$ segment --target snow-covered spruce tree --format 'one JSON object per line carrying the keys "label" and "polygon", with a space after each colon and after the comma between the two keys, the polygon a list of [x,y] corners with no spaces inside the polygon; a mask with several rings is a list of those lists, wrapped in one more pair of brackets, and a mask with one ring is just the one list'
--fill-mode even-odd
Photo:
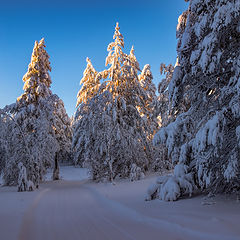
{"label": "snow-covered spruce tree", "polygon": [[25,92],[17,99],[16,103],[5,107],[5,111],[9,114],[16,124],[12,124],[12,127],[8,129],[8,133],[12,136],[8,146],[7,157],[8,161],[6,163],[4,171],[4,179],[6,184],[16,184],[19,170],[17,166],[20,161],[26,168],[28,179],[32,181],[35,185],[38,185],[48,167],[52,166],[52,165],[56,152],[63,151],[69,151],[70,145],[70,121],[65,111],[62,101],[55,95],[53,95],[50,89],[51,81],[49,73],[51,69],[48,55],[45,49],[44,38],[40,41],[35,43],[30,63],[28,68],[28,72],[24,75],[23,80],[25,83],[23,88]]}
{"label": "snow-covered spruce tree", "polygon": [[107,91],[105,91],[101,94],[95,95],[94,97],[89,99],[86,103],[82,103],[78,108],[76,114],[76,118],[75,122],[73,139],[74,157],[75,163],[91,169],[93,180],[98,180],[102,179],[107,178],[112,174],[111,167],[111,163],[107,155],[109,155],[109,144],[110,138],[109,133],[113,127],[113,122],[110,116],[107,114],[106,107],[107,106],[112,103],[112,95]]}
{"label": "snow-covered spruce tree", "polygon": [[52,94],[48,99],[49,104],[50,104],[52,109],[54,109],[50,112],[52,116],[51,118],[50,118],[52,126],[54,130],[54,134],[60,148],[59,152],[57,154],[57,161],[62,162],[68,163],[72,163],[71,143],[72,139],[72,131],[71,120],[68,115],[64,106],[63,102],[56,94]]}
{"label": "snow-covered spruce tree", "polygon": [[[156,117],[157,115],[158,129],[165,126],[174,120],[174,115],[171,113],[170,108],[169,93],[168,89],[170,81],[171,81],[174,69],[173,65],[169,64],[170,65],[166,65],[162,63],[160,66],[160,73],[165,76],[158,85],[158,94],[154,110]],[[167,150],[166,146],[162,144],[157,144],[159,145],[154,146],[154,160],[152,163],[152,167],[151,167],[153,171],[163,172],[172,168],[171,160],[167,155]]]}
{"label": "snow-covered spruce tree", "polygon": [[[141,73],[138,77],[140,82],[141,87],[143,88],[148,98],[144,99],[143,98],[144,106],[145,107],[140,108],[140,113],[147,118],[150,135],[151,140],[156,131],[158,127],[157,118],[157,113],[156,109],[157,107],[157,103],[156,88],[153,82],[153,77],[151,71],[150,65],[146,64],[143,69]],[[144,97],[146,97],[145,94]]]}
{"label": "snow-covered spruce tree", "polygon": [[5,144],[3,140],[1,138],[0,141],[0,175],[1,175],[5,165],[5,157],[6,153]]}
{"label": "snow-covered spruce tree", "polygon": [[94,68],[89,58],[86,58],[87,65],[85,70],[84,71],[83,76],[80,82],[80,86],[81,84],[82,86],[77,95],[77,102],[76,106],[77,108],[80,104],[88,102],[87,101],[87,100],[93,97],[97,94],[99,88],[100,82],[98,78],[96,78],[97,74],[98,74],[97,72]]}
{"label": "snow-covered spruce tree", "polygon": [[[145,81],[146,92],[140,81],[137,74],[140,69],[132,47],[129,55],[123,53],[124,43],[122,34],[119,31],[119,27],[117,22],[114,37],[115,41],[109,44],[108,49],[109,53],[106,59],[106,65],[111,65],[108,69],[104,71],[102,75],[104,79],[107,79],[106,84],[106,89],[112,94],[114,102],[112,106],[112,114],[115,124],[119,127],[120,133],[124,133],[126,130],[130,133],[129,136],[123,136],[122,140],[127,138],[127,142],[122,142],[121,151],[127,147],[128,147],[133,159],[131,163],[130,155],[124,156],[127,160],[123,165],[127,166],[129,171],[130,165],[134,163],[143,169],[147,169],[149,164],[152,159],[152,148],[149,137],[152,133],[152,127],[153,125],[150,118],[152,109],[149,107],[153,105],[154,98],[152,96],[152,92],[150,88],[152,87],[151,77],[149,77],[148,83],[145,76],[143,77],[142,82],[143,84]],[[149,75],[151,76],[150,68],[149,67],[142,75]],[[145,108],[148,103],[149,109]]]}
{"label": "snow-covered spruce tree", "polygon": [[157,105],[156,109],[158,116],[158,122],[160,127],[166,126],[169,123],[174,120],[173,117],[170,112],[170,108],[171,104],[169,100],[169,84],[172,78],[174,70],[174,68],[172,64],[166,65],[163,62],[160,66],[160,71],[161,75],[165,75],[165,76],[158,85],[158,94]]}
{"label": "snow-covered spruce tree", "polygon": [[6,184],[12,184],[16,183],[16,179],[18,178],[18,174],[17,165],[13,170],[12,163],[20,156],[30,156],[30,152],[26,142],[25,134],[23,132],[21,126],[17,123],[13,117],[9,112],[10,106],[8,106],[3,109],[0,109],[0,113],[1,123],[0,127],[1,135],[0,139],[1,145],[1,160],[2,158],[1,165],[1,171],[4,175]]}
{"label": "snow-covered spruce tree", "polygon": [[106,66],[110,64],[109,68],[96,74],[95,82],[100,80],[102,83],[97,94],[93,97],[88,99],[86,103],[79,106],[78,116],[80,116],[75,126],[75,132],[78,132],[73,142],[73,147],[77,156],[75,162],[82,162],[92,170],[93,179],[97,180],[104,179],[112,180],[118,177],[129,177],[132,164],[136,164],[143,171],[148,168],[149,164],[152,159],[152,149],[151,142],[147,136],[150,136],[148,125],[147,117],[141,114],[141,109],[144,108],[145,101],[148,96],[141,85],[137,74],[139,66],[132,50],[129,56],[123,52],[124,43],[122,34],[119,31],[119,27],[117,23],[114,35],[114,42],[110,43],[107,49],[109,53],[106,59]]}
{"label": "snow-covered spruce tree", "polygon": [[3,114],[3,110],[1,108],[0,110],[0,143],[0,175],[1,175],[5,166],[6,159],[7,145],[7,119],[5,114]]}
{"label": "snow-covered spruce tree", "polygon": [[73,130],[73,138],[72,143],[73,155],[73,160],[75,164],[79,164],[82,166],[84,157],[82,154],[85,152],[83,148],[85,146],[81,142],[82,137],[86,132],[88,127],[84,124],[88,124],[88,121],[90,121],[91,117],[94,112],[91,112],[88,106],[89,102],[92,98],[98,94],[100,83],[99,78],[96,78],[98,72],[94,68],[89,58],[86,58],[87,65],[83,73],[83,76],[80,82],[81,88],[77,95],[77,102],[76,106],[77,110],[75,114],[74,118],[72,122]]}
{"label": "snow-covered spruce tree", "polygon": [[[239,102],[240,90],[240,1],[222,0],[190,0],[189,9],[180,16],[177,30],[178,44],[177,49],[178,53],[179,65],[175,68],[169,88],[169,96],[172,103],[172,111],[184,110],[177,117],[175,121],[163,128],[155,135],[154,144],[165,144],[168,149],[168,155],[174,162],[178,162],[177,167],[183,169],[182,176],[186,176],[189,172],[194,179],[187,178],[187,182],[203,190],[214,192],[231,192],[240,190],[240,168],[239,143],[240,107]],[[176,181],[176,173],[170,179],[178,184],[179,190],[172,199],[174,200],[182,194],[183,185]],[[166,188],[166,183],[160,186]]]}

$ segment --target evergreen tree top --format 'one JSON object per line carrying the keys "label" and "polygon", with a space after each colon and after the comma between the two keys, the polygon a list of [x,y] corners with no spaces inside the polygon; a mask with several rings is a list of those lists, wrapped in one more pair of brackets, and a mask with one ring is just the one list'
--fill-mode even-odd
{"label": "evergreen tree top", "polygon": [[[81,88],[77,96],[77,102],[76,107],[78,107],[81,103],[85,103],[96,95],[98,91],[103,92],[107,90],[112,94],[113,98],[121,99],[124,98],[126,103],[126,101],[130,102],[141,101],[138,99],[145,99],[146,97],[143,89],[138,78],[138,74],[137,74],[140,69],[139,64],[134,53],[134,47],[131,48],[129,55],[123,52],[124,42],[123,35],[119,32],[120,28],[117,22],[115,29],[113,37],[114,41],[109,44],[107,50],[109,52],[106,58],[106,66],[110,65],[108,68],[98,73],[93,67],[91,63],[90,59],[87,58],[87,66],[85,70],[82,78],[80,84],[82,84]],[[140,103],[137,105],[141,105]],[[150,66],[149,71],[150,73]]]}
{"label": "evergreen tree top", "polygon": [[99,79],[96,77],[98,73],[94,68],[92,64],[90,59],[87,57],[86,59],[87,65],[85,70],[84,71],[83,76],[80,82],[80,83],[82,86],[77,95],[77,102],[76,107],[77,107],[82,103],[86,103],[89,98],[91,98],[96,95],[97,92],[99,87]]}
{"label": "evergreen tree top", "polygon": [[116,66],[122,64],[124,59],[124,55],[125,55],[122,50],[123,47],[124,49],[124,40],[123,36],[120,32],[119,30],[120,30],[119,24],[117,22],[115,29],[114,35],[113,36],[114,42],[112,42],[108,45],[107,50],[109,53],[106,59],[106,67],[108,64]]}
{"label": "evergreen tree top", "polygon": [[42,38],[39,42],[35,41],[30,64],[28,65],[28,69],[27,73],[23,76],[24,86],[23,88],[24,92],[16,101],[20,102],[24,101],[30,103],[37,102],[39,98],[45,98],[51,95],[50,87],[52,82],[49,73],[50,70],[51,72],[51,68],[49,60],[49,56],[45,49],[45,45],[44,38]]}
{"label": "evergreen tree top", "polygon": [[113,38],[114,40],[115,38],[115,43],[119,45],[124,48],[124,40],[123,36],[120,32],[119,30],[120,30],[119,24],[118,22],[116,23],[115,32]]}
{"label": "evergreen tree top", "polygon": [[132,66],[134,68],[138,71],[140,71],[140,67],[138,62],[134,53],[135,52],[134,47],[133,45],[130,51],[130,55],[129,53],[128,58],[130,60],[128,60]]}

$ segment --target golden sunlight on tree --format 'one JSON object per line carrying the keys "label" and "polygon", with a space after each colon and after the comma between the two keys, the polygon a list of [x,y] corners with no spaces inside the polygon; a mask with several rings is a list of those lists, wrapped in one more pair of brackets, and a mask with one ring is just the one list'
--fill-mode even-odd
{"label": "golden sunlight on tree", "polygon": [[83,166],[90,166],[94,180],[107,178],[111,181],[119,175],[122,177],[129,177],[136,167],[142,173],[149,168],[153,157],[152,138],[152,134],[156,127],[153,111],[156,87],[152,83],[152,75],[149,64],[145,66],[142,73],[138,76],[140,69],[139,64],[134,53],[134,48],[131,49],[129,55],[123,52],[124,44],[124,39],[117,22],[113,38],[114,41],[109,44],[107,48],[108,53],[105,63],[108,68],[98,73],[94,69],[89,61],[82,80],[81,79],[82,87],[78,94],[77,110],[75,118],[73,134],[73,147],[75,164],[79,164]]}
{"label": "golden sunlight on tree", "polygon": [[44,38],[42,38],[39,42],[35,40],[35,43],[31,58],[31,61],[28,67],[28,69],[27,73],[23,76],[23,80],[25,83],[23,88],[25,92],[16,101],[36,102],[39,97],[43,97],[43,98],[47,97],[51,95],[51,92],[49,88],[52,82],[49,73],[51,70],[49,59],[49,55],[47,53],[45,49]]}
{"label": "golden sunlight on tree", "polygon": [[76,107],[77,107],[82,103],[86,103],[88,99],[94,97],[97,93],[99,88],[100,82],[98,78],[96,78],[97,74],[97,72],[94,68],[89,58],[86,58],[87,66],[83,74],[83,76],[80,82],[81,85],[82,83],[82,86],[77,95],[77,102]]}

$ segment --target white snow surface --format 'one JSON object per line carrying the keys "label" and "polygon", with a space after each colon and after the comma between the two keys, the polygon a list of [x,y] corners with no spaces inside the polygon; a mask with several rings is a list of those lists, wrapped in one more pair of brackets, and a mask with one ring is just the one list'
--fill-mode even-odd
{"label": "white snow surface", "polygon": [[224,196],[219,196],[209,199],[204,198],[202,195],[190,198],[181,199],[176,202],[166,202],[158,200],[148,201],[144,201],[144,196],[149,184],[156,181],[156,176],[147,176],[145,179],[133,182],[125,181],[120,181],[115,184],[105,183],[94,183],[89,180],[85,169],[70,167],[63,167],[60,169],[62,177],[66,176],[69,180],[64,179],[57,181],[48,181],[40,185],[39,189],[32,192],[17,192],[17,187],[0,187],[0,239],[9,240],[21,239],[22,240],[30,240],[75,239],[88,240],[92,239],[115,240],[169,239],[200,240],[198,239],[235,240],[240,239],[240,231],[239,227],[240,215],[240,203],[235,199]]}
{"label": "white snow surface", "polygon": [[[85,180],[90,178],[89,171],[87,168],[81,168],[77,166],[60,166],[60,179],[68,181],[78,181]],[[45,176],[45,181],[52,181],[52,179],[53,169],[48,169],[48,171],[46,175]]]}

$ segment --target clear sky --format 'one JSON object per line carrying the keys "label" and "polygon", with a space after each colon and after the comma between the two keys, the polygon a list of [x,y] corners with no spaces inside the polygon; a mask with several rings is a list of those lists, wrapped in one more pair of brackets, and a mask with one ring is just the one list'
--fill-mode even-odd
{"label": "clear sky", "polygon": [[79,83],[86,65],[86,57],[90,58],[96,70],[101,72],[105,67],[105,59],[108,53],[106,48],[112,39],[116,22],[119,21],[120,31],[124,36],[125,50],[128,54],[133,44],[136,56],[141,68],[146,64],[151,64],[155,85],[160,81],[159,67],[161,62],[175,64],[176,56],[176,28],[178,16],[189,6],[184,0],[97,0],[60,0],[56,1],[46,0],[35,1],[31,0],[0,0],[0,107],[13,103],[23,92],[23,85],[22,78],[27,70],[35,40],[39,40],[44,37],[52,68],[51,77],[53,82],[51,89],[64,101],[66,109],[69,115],[74,114],[77,93],[80,88]]}

